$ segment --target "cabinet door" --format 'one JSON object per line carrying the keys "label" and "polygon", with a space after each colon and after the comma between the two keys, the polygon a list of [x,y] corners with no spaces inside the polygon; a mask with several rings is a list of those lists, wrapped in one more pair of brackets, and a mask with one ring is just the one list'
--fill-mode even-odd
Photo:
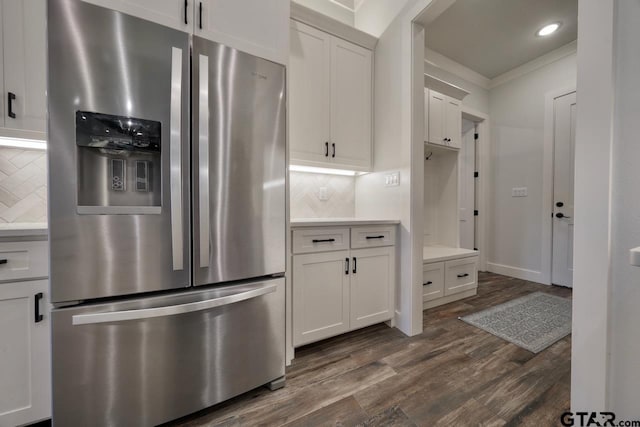
{"label": "cabinet door", "polygon": [[453,98],[447,97],[445,119],[445,137],[450,140],[446,144],[454,148],[461,148],[461,135],[462,131],[461,126],[461,102]]}
{"label": "cabinet door", "polygon": [[359,328],[392,319],[394,311],[395,265],[395,247],[380,247],[382,248],[359,249],[350,251],[352,257],[351,264],[351,302],[350,319],[351,329]]}
{"label": "cabinet door", "polygon": [[45,139],[46,125],[46,0],[2,0],[2,24],[4,59],[4,81],[3,104],[8,106],[7,97],[11,97],[11,112],[7,106],[4,116],[4,126],[9,136]]}
{"label": "cabinet door", "polygon": [[333,36],[331,50],[331,159],[336,167],[364,171],[371,170],[372,128],[372,52],[368,50]]}
{"label": "cabinet door", "polygon": [[183,31],[192,32],[194,27],[194,0],[83,0],[83,1],[107,8],[119,11],[134,16],[154,22],[176,29]]}
{"label": "cabinet door", "polygon": [[289,92],[290,156],[291,163],[312,166],[327,166],[329,162],[330,116],[330,72],[331,36],[308,26],[291,20],[291,31],[289,69]]}
{"label": "cabinet door", "polygon": [[194,5],[194,33],[199,36],[274,62],[284,64],[288,63],[289,49],[289,29],[290,5],[289,0],[195,0]]}
{"label": "cabinet door", "polygon": [[295,347],[343,333],[349,330],[349,288],[348,251],[339,251],[334,252],[297,255],[293,257],[293,343]]}
{"label": "cabinet door", "polygon": [[429,101],[428,110],[429,114],[428,119],[428,126],[429,142],[435,144],[445,145],[445,130],[446,100],[446,96],[430,89],[429,94]]}
{"label": "cabinet door", "polygon": [[[48,287],[46,280],[0,284],[0,379],[0,426],[24,425],[50,417],[50,375],[50,325]],[[42,293],[43,297],[39,302],[39,310],[43,316],[42,320],[36,322],[35,302],[37,293]]]}

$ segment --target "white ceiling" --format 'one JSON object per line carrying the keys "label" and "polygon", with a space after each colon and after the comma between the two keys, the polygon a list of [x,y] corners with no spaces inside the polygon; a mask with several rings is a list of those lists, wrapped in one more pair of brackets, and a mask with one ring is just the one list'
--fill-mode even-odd
{"label": "white ceiling", "polygon": [[[426,46],[431,49],[491,79],[573,41],[577,38],[577,14],[578,0],[458,0],[433,20],[428,9],[418,21],[426,27]],[[538,37],[535,32],[543,26],[556,21],[562,21],[562,27],[555,33],[547,37]]]}

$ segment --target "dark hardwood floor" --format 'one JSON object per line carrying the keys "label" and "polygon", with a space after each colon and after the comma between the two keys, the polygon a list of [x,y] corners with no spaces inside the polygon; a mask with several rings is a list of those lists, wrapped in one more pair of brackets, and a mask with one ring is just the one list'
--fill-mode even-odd
{"label": "dark hardwood floor", "polygon": [[332,426],[440,426],[559,426],[560,415],[569,408],[570,386],[570,335],[536,355],[461,321],[457,318],[536,291],[541,291],[565,297],[571,296],[571,289],[545,286],[493,274],[481,274],[478,295],[468,299],[426,311],[424,315],[424,331],[421,335],[409,338],[397,330],[378,325],[298,349],[293,365],[287,369],[286,388],[273,392],[260,388],[175,423],[180,426],[239,426],[243,425]]}

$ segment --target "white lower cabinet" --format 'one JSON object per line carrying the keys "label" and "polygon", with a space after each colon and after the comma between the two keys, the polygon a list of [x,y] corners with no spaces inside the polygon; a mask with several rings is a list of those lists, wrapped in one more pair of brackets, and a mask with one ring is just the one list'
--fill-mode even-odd
{"label": "white lower cabinet", "polygon": [[392,304],[393,299],[395,268],[395,247],[380,247],[378,248],[357,249],[351,251],[352,263],[350,286],[351,293],[350,298],[350,325],[351,329],[361,328],[388,320],[393,317],[394,308]]}
{"label": "white lower cabinet", "polygon": [[444,274],[444,262],[437,263],[425,264],[423,266],[423,301],[425,302],[435,300],[444,297],[444,285],[445,281]]}
{"label": "white lower cabinet", "polygon": [[461,258],[452,258],[436,262],[425,262],[423,265],[423,308],[428,309],[472,296],[476,295],[478,283],[478,256],[466,256]]}
{"label": "white lower cabinet", "polygon": [[[393,319],[395,311],[395,291],[396,273],[395,246],[389,246],[390,239],[377,239],[378,235],[395,236],[395,227],[379,227],[372,229],[366,229],[366,233],[377,238],[368,240],[379,242],[379,247],[358,248],[349,238],[360,231],[357,227],[341,229],[321,228],[302,228],[293,231],[294,241],[292,295],[292,338],[293,346],[297,347],[367,326]],[[323,241],[332,238],[341,245],[345,244],[351,250],[333,250],[330,243],[319,243],[314,246],[307,246],[294,243],[303,241],[307,235]]]}
{"label": "white lower cabinet", "polygon": [[48,284],[46,279],[20,282],[0,283],[0,426],[13,426],[33,423],[50,417],[50,375],[50,326]]}
{"label": "white lower cabinet", "polygon": [[349,251],[341,251],[299,255],[293,257],[293,267],[294,282],[293,291],[293,306],[294,320],[293,325],[294,347],[343,333],[349,330],[349,281],[350,277],[348,267]]}

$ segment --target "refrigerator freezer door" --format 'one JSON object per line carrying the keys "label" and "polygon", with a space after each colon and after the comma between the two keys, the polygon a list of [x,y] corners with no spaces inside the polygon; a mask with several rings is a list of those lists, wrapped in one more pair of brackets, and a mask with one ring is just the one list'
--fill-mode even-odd
{"label": "refrigerator freezer door", "polygon": [[194,285],[203,285],[266,276],[285,272],[285,239],[286,115],[285,70],[282,66],[198,37],[194,37],[192,62],[193,162],[194,208],[193,212],[194,234],[193,243]]}
{"label": "refrigerator freezer door", "polygon": [[172,295],[57,310],[52,311],[53,345],[53,419],[56,426],[153,426],[184,416],[265,384],[284,375],[285,318],[284,313],[284,278],[260,282],[190,291]]}
{"label": "refrigerator freezer door", "polygon": [[190,45],[187,34],[117,12],[75,0],[50,0],[48,10],[49,190],[52,303],[74,301],[186,287],[190,285],[190,169],[189,147]]}

